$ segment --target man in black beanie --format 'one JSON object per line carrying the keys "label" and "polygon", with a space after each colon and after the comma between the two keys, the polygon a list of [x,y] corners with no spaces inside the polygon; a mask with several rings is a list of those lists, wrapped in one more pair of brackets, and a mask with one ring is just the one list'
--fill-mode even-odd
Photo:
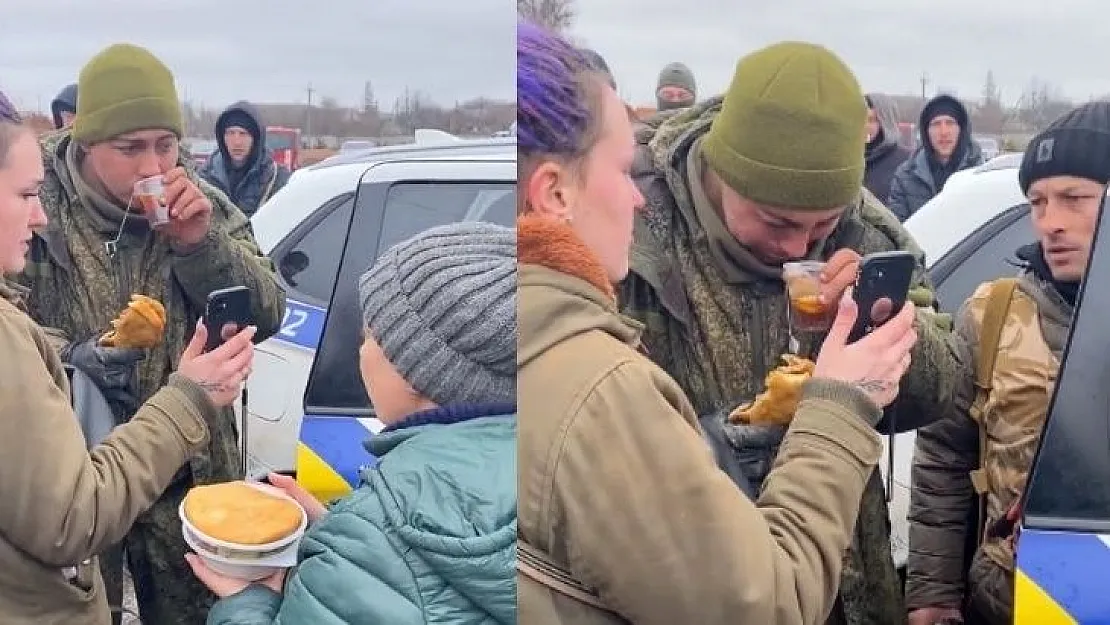
{"label": "man in black beanie", "polygon": [[973,138],[969,115],[964,105],[955,97],[942,94],[929,101],[922,111],[918,125],[921,144],[917,151],[898,168],[892,180],[887,206],[903,222],[940,191],[950,176],[958,171],[979,165],[983,162],[981,150]]}
{"label": "man in black beanie", "polygon": [[[1069,331],[1078,288],[1085,272],[1110,174],[1110,102],[1090,102],[1063,115],[1029,143],[1019,171],[1019,182],[1031,205],[1031,220],[1040,240],[1016,251],[1025,268],[1018,278],[1005,278],[981,285],[961,309],[956,326],[957,356],[974,376],[964,377],[955,402],[943,410],[940,420],[918,430],[912,475],[907,591],[910,625],[932,624],[947,615],[958,616],[965,605],[964,622],[997,625],[1012,623],[1014,588],[1014,530],[1021,513],[1021,497],[1043,429],[1062,351]],[[966,527],[976,505],[976,495],[985,495],[986,513],[978,528]],[[986,530],[969,563],[965,563],[965,546]],[[984,321],[988,316],[1002,320],[998,326]],[[994,362],[993,370],[975,365]],[[981,455],[975,439],[985,442]],[[1006,349],[997,349],[1004,336]]]}
{"label": "man in black beanie", "polygon": [[289,170],[275,162],[271,151],[266,147],[265,127],[256,108],[248,102],[240,101],[228,107],[217,119],[215,131],[219,150],[210,157],[200,174],[204,179],[224,192],[240,210],[250,217],[264,203],[284,186],[291,175]]}

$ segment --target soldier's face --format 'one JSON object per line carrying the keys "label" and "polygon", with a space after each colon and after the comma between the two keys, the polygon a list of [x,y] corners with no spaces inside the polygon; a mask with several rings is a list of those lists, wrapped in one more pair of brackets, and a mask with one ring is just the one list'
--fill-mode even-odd
{"label": "soldier's face", "polygon": [[1033,224],[1038,233],[1044,252],[1044,256],[1054,279],[1063,282],[1076,282],[1082,279],[1087,266],[1105,186],[1090,180],[1069,176],[1058,176],[1039,180],[1032,184],[1028,192]]}
{"label": "soldier's face", "polygon": [[75,113],[67,110],[63,110],[60,114],[60,119],[62,123],[62,128],[67,128],[71,127],[76,116]]}
{"label": "soldier's face", "polygon": [[144,130],[124,134],[87,147],[87,164],[114,200],[125,205],[130,201],[135,183],[145,178],[164,174],[176,166],[179,155],[179,141],[174,133],[164,130]]}
{"label": "soldier's face", "polygon": [[693,94],[688,90],[680,86],[668,85],[658,89],[657,96],[664,101],[673,104],[681,104],[693,100]]}
{"label": "soldier's face", "polygon": [[44,226],[48,223],[39,198],[44,176],[41,152],[34,134],[26,129],[15,129],[10,125],[0,125],[0,147],[11,140],[6,154],[0,162],[0,269],[5,273],[17,273],[23,270],[33,230]]}
{"label": "soldier's face", "polygon": [[780,266],[784,263],[805,258],[812,245],[828,237],[836,227],[847,207],[842,207],[814,210],[797,210],[763,205],[743,197],[726,185],[707,167],[707,189],[718,209],[727,230],[762,262],[769,266]]}

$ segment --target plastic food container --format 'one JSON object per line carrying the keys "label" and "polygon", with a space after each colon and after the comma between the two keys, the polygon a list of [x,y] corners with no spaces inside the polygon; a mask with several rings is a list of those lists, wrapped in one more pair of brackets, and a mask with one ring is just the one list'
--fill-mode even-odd
{"label": "plastic food container", "polygon": [[[184,500],[179,506],[179,516],[182,522],[183,537],[191,549],[214,571],[223,575],[249,581],[259,581],[281,570],[296,565],[297,549],[307,527],[307,515],[298,503],[302,518],[296,530],[288,536],[270,543],[255,545],[243,545],[220,540],[204,534],[191,524],[185,513]],[[296,501],[281,491],[259,484],[248,483],[253,487],[295,503]]]}

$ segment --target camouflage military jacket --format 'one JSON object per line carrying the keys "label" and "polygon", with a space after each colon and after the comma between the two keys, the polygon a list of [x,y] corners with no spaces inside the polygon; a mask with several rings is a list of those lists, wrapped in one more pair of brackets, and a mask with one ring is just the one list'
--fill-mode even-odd
{"label": "camouflage military jacket", "polygon": [[[71,137],[64,131],[46,135],[42,141],[46,177],[41,196],[49,225],[32,239],[27,268],[15,281],[30,289],[24,300],[28,312],[57,343],[78,342],[102,335],[135,292],[161,300],[168,314],[163,343],[149,350],[144,360],[139,363],[134,393],[141,403],[166,383],[191,335],[210,291],[243,284],[252,290],[252,308],[258,325],[257,342],[277,332],[284,310],[285,294],[277,282],[272,264],[259,250],[245,216],[220,192],[197,178],[193,169],[187,167],[190,177],[214,205],[210,232],[200,248],[185,256],[174,253],[166,240],[149,229],[144,219],[128,218],[121,231],[120,222],[97,214],[78,193],[75,177],[81,175],[66,161]],[[242,475],[233,410],[226,409],[225,427],[212,432],[210,447],[190,461],[193,477],[198,482],[231,479]],[[111,254],[104,246],[119,236],[116,253]]]}
{"label": "camouflage military jacket", "polygon": [[[644,343],[651,357],[680,384],[701,416],[724,410],[750,399],[761,390],[763,377],[789,348],[789,332],[782,276],[752,275],[742,281],[728,280],[710,250],[706,233],[694,215],[688,166],[691,151],[708,129],[721,105],[717,98],[665,118],[655,129],[645,124],[636,131],[640,146],[633,174],[646,199],[646,208],[637,216],[630,274],[619,289],[623,312],[645,324]],[[866,490],[857,529],[856,543],[848,556],[840,591],[846,619],[850,625],[887,625],[905,620],[899,581],[890,556],[888,515],[882,485],[876,474]],[[936,314],[927,306],[919,309],[919,341],[913,352],[913,364],[902,384],[902,395],[880,427],[887,430],[906,430],[930,422],[937,399],[952,396],[955,380],[955,368]],[[921,250],[888,210],[862,189],[860,202],[849,209],[832,234],[810,254],[815,258],[826,258],[840,248],[850,248],[861,254],[899,249],[913,252],[919,260],[915,280],[916,302],[930,305],[932,297]],[[823,336],[804,337],[801,353],[814,354]]]}

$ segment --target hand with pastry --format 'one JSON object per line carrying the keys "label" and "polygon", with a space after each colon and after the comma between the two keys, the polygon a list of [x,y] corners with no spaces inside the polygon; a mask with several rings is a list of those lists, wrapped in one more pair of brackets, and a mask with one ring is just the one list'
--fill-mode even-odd
{"label": "hand with pastry", "polygon": [[756,397],[754,401],[740,406],[729,415],[729,422],[736,424],[785,425],[790,423],[800,401],[804,384],[812,375],[815,365],[812,361],[790,354],[786,354],[781,357],[785,363],[768,373],[764,380],[765,390]]}
{"label": "hand with pastry", "polygon": [[100,338],[99,344],[106,347],[147,349],[155,346],[162,342],[166,320],[165,308],[159,301],[144,295],[133,294],[127,307],[111,322],[112,330]]}

